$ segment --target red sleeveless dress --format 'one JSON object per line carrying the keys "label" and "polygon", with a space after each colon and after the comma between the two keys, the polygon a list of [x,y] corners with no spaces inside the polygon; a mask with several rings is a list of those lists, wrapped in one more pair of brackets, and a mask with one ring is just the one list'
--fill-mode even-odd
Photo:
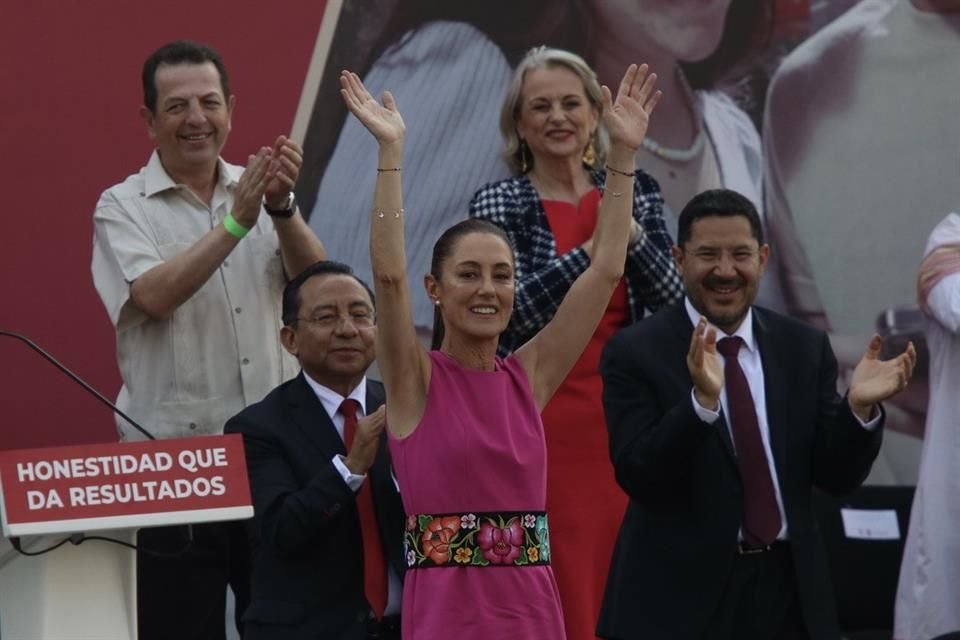
{"label": "red sleeveless dress", "polygon": [[[567,640],[583,640],[594,637],[613,548],[628,499],[616,483],[608,448],[608,438],[602,403],[602,382],[599,372],[600,357],[607,340],[630,321],[626,283],[621,280],[593,337],[570,373],[542,413],[547,449],[547,510],[550,521],[553,571],[561,596]],[[582,196],[579,206],[559,201],[542,201],[560,255],[582,244],[593,235],[601,194],[595,189]]]}

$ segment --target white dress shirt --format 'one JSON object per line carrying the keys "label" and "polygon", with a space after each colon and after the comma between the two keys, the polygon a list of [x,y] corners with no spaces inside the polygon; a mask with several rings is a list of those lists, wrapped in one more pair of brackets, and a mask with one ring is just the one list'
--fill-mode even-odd
{"label": "white dress shirt", "polygon": [[[765,400],[764,385],[765,381],[761,357],[753,330],[752,307],[747,313],[737,330],[732,334],[728,334],[708,323],[717,333],[717,339],[736,336],[742,339],[743,345],[738,354],[738,362],[746,378],[757,414],[757,421],[765,454],[770,471],[782,524],[776,539],[781,540],[788,540],[788,524],[770,442],[770,431]],[[694,409],[700,419],[711,425],[720,417],[720,413],[728,403],[725,384],[720,394],[720,411],[714,411],[699,405],[692,389],[691,394]],[[692,305],[688,298],[684,300],[685,308],[693,326],[697,326],[702,316]],[[879,423],[879,415],[866,423],[859,421],[867,430],[874,430]],[[728,421],[726,425],[731,441],[736,445],[731,426]],[[743,540],[742,528],[737,538]],[[717,355],[723,363],[724,358],[718,351]]]}
{"label": "white dress shirt", "polygon": [[[360,382],[346,398],[335,391],[315,381],[304,371],[304,378],[314,392],[330,418],[338,434],[342,440],[344,436],[344,425],[345,419],[339,408],[345,399],[353,399],[360,403],[357,414],[358,418],[366,415],[366,377],[362,378]],[[399,615],[401,608],[402,583],[399,576],[391,564],[387,561],[388,589],[388,598],[384,616]],[[336,454],[331,461],[340,473],[346,483],[355,493],[359,491],[367,475],[354,474],[345,466],[342,455]]]}

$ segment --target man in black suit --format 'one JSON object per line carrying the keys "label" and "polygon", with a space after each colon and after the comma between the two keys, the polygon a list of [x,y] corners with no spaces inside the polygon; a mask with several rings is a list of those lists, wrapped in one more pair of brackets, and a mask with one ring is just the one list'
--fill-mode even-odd
{"label": "man in black suit", "polygon": [[252,599],[244,616],[245,640],[323,639],[336,640],[399,639],[400,579],[403,569],[402,553],[403,511],[389,465],[384,427],[383,384],[366,379],[365,372],[375,356],[375,311],[372,291],[345,265],[325,261],[313,265],[289,283],[284,290],[282,345],[301,362],[301,373],[228,421],[224,432],[243,434],[255,510],[250,532],[253,549]]}
{"label": "man in black suit", "polygon": [[617,640],[698,639],[739,640],[789,638],[840,639],[825,554],[811,509],[813,486],[834,493],[850,491],[864,480],[880,447],[883,415],[878,403],[905,387],[916,359],[913,346],[893,360],[879,361],[880,339],[875,336],[853,374],[846,397],[836,393],[837,365],[825,333],[752,304],[769,254],[757,213],[749,200],[730,190],[713,190],[697,195],[681,212],[674,256],[685,285],[686,300],[618,333],[607,345],[601,363],[611,454],[618,482],[631,497],[614,552],[597,634]]}

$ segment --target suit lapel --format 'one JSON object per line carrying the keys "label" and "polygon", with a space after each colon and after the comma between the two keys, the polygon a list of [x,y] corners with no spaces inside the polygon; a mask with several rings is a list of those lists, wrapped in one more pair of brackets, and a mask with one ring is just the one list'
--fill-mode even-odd
{"label": "suit lapel", "polygon": [[786,342],[782,335],[777,339],[776,332],[771,325],[774,320],[760,309],[753,307],[754,331],[760,353],[764,379],[765,400],[770,444],[779,477],[784,477],[786,469],[786,452],[789,423],[789,411],[788,392],[791,385],[791,364],[783,346]]}
{"label": "suit lapel", "polygon": [[302,372],[291,383],[288,399],[288,403],[294,423],[305,439],[322,452],[324,460],[329,460],[336,454],[345,455],[346,451],[343,442],[325,409],[306,381]]}

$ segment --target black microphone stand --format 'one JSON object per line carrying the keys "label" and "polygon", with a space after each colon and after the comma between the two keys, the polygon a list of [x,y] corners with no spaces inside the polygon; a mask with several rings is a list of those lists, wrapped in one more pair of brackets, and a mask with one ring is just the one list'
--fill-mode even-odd
{"label": "black microphone stand", "polygon": [[38,345],[22,334],[8,331],[0,330],[0,336],[10,337],[23,342],[75,382],[125,420],[140,433],[151,440],[156,440],[155,436],[123,412],[99,392]]}
{"label": "black microphone stand", "polygon": [[[42,356],[46,360],[125,420],[134,428],[148,439],[155,440],[155,436],[118,408],[98,391],[29,338],[16,332],[0,330],[0,336],[9,337],[20,341]],[[41,555],[57,548],[68,542],[78,545],[87,540],[100,540],[110,542],[137,549],[137,547],[123,541],[97,536],[87,536],[83,534],[75,533],[52,546],[37,552],[32,552],[22,549],[19,537],[11,537],[10,541],[15,550],[24,555],[32,556]],[[172,557],[180,555],[185,552],[192,542],[193,536],[192,525],[187,524],[187,541],[184,549],[173,553],[164,553],[143,550],[147,553],[162,557]]]}

